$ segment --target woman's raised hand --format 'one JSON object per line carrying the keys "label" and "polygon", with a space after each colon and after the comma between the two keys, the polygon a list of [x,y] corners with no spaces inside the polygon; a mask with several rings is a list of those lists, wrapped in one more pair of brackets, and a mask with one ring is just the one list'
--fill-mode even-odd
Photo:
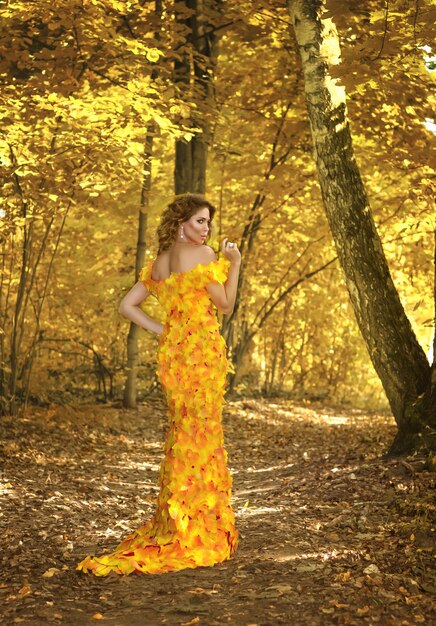
{"label": "woman's raised hand", "polygon": [[228,237],[225,237],[221,244],[221,251],[225,257],[233,263],[241,263],[241,255],[236,243],[228,241]]}

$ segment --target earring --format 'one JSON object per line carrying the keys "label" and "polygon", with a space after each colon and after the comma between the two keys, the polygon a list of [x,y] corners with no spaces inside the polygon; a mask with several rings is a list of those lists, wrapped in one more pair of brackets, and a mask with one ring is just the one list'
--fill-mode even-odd
{"label": "earring", "polygon": [[181,226],[180,237],[182,239],[184,239],[183,225]]}

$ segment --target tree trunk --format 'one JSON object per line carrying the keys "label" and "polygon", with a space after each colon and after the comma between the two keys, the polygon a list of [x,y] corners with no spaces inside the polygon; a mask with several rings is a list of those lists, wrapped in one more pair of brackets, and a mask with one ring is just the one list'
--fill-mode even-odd
{"label": "tree trunk", "polygon": [[[187,38],[182,61],[175,61],[175,82],[181,91],[181,97],[186,99],[189,94],[189,101],[195,101],[198,113],[191,118],[192,126],[203,129],[201,134],[197,134],[189,141],[182,139],[177,139],[175,143],[175,160],[174,179],[176,195],[188,192],[204,194],[206,190],[206,174],[208,146],[210,142],[210,112],[213,108],[213,97],[211,75],[215,63],[217,39],[212,26],[205,16],[205,9],[213,9],[219,11],[221,0],[183,0],[184,11],[176,10],[176,19],[188,29]],[[193,11],[190,16],[186,18],[186,9]]]}
{"label": "tree trunk", "polygon": [[174,174],[175,190],[176,195],[187,192],[191,192],[205,194],[206,188],[207,146],[205,142],[204,135],[193,137],[189,142],[182,139],[176,140],[175,157],[175,170]]}
{"label": "tree trunk", "polygon": [[[135,265],[135,282],[138,280],[140,271],[144,265],[146,248],[146,237],[149,206],[149,199],[151,187],[151,175],[153,143],[153,133],[154,129],[151,123],[147,130],[144,149],[144,154],[143,179],[141,192],[139,216],[138,217],[138,234]],[[127,408],[137,408],[137,384],[138,364],[139,360],[138,355],[138,342],[141,330],[139,326],[131,321],[127,341],[127,375],[124,389],[123,400],[123,405]],[[155,14],[161,18],[163,9],[161,0],[155,0]],[[158,76],[157,70],[154,70],[151,76],[152,80],[156,80]],[[158,31],[155,38],[159,39]]]}
{"label": "tree trunk", "polygon": [[[151,170],[153,139],[152,133],[148,131],[144,151],[144,167],[138,226],[138,234],[135,269],[135,281],[138,280],[140,270],[144,265],[145,259],[147,222],[149,207],[149,197],[151,185]],[[131,321],[127,341],[127,376],[124,390],[123,405],[128,408],[136,408],[137,404],[137,383],[138,361],[138,341],[141,330],[139,326]]]}
{"label": "tree trunk", "polygon": [[424,352],[417,340],[392,280],[379,236],[374,223],[368,200],[354,155],[347,115],[345,89],[337,85],[328,72],[328,63],[337,64],[340,56],[339,41],[332,19],[322,19],[323,4],[322,0],[288,0],[288,7],[301,59],[305,83],[305,90],[319,180],[326,213],[357,321],[374,367],[382,383],[398,427],[398,432],[386,456],[402,454],[418,450],[436,450],[436,409],[435,360],[431,368]]}

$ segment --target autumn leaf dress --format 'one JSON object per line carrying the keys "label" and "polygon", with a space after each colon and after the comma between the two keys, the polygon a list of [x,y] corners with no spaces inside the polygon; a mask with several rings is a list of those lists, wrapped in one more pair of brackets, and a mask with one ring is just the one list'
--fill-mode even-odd
{"label": "autumn leaf dress", "polygon": [[163,449],[164,455],[159,474],[159,493],[152,518],[123,540],[113,553],[97,557],[88,556],[77,566],[78,570],[104,576],[113,571],[118,574],[143,573],[155,574],[202,566],[211,566],[229,559],[237,549],[238,537],[233,510],[230,503],[232,479],[227,466],[227,453],[224,447],[221,417],[227,372],[232,368],[226,354],[225,340],[220,333],[215,307],[206,288],[209,282],[225,283],[231,261],[223,257],[206,265],[200,264],[186,272],[172,273],[164,280],[155,280],[151,277],[153,261],[141,270],[140,279],[146,287],[159,301],[166,313],[166,322],[160,338],[157,356],[158,367],[156,371],[166,396],[168,406],[169,426]]}

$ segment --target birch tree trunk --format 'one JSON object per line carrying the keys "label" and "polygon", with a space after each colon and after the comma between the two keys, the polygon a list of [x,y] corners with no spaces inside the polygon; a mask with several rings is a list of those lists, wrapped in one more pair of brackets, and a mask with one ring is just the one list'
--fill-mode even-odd
{"label": "birch tree trunk", "polygon": [[417,450],[436,450],[436,376],[435,361],[431,367],[423,350],[419,344],[403,308],[391,277],[380,239],[373,220],[369,203],[354,155],[347,114],[345,88],[337,85],[328,72],[328,65],[340,62],[339,39],[332,19],[322,19],[323,5],[322,0],[287,0],[288,7],[303,68],[306,99],[312,134],[315,160],[325,209],[357,321],[374,367],[382,383],[398,428],[397,434],[385,456],[399,455]]}

